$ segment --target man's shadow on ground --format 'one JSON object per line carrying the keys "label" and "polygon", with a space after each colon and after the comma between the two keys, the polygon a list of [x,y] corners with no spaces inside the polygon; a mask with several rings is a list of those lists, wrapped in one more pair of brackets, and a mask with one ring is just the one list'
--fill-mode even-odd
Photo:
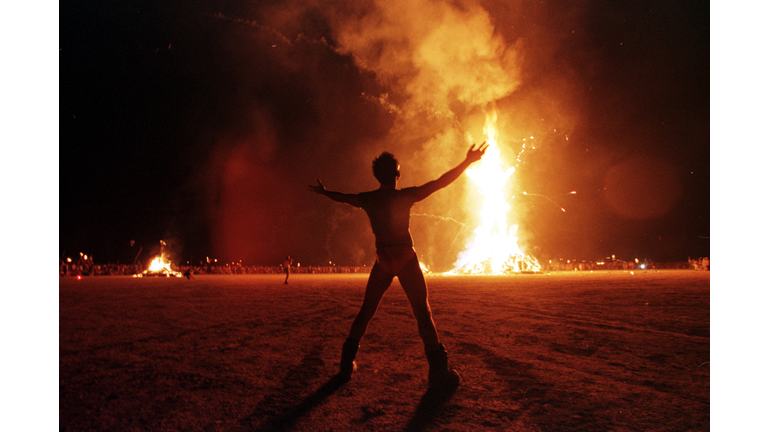
{"label": "man's shadow on ground", "polygon": [[[278,414],[264,420],[253,430],[261,432],[289,431],[294,427],[296,422],[312,410],[320,405],[329,397],[350,380],[335,375],[315,391],[298,404],[284,409]],[[456,388],[446,390],[428,390],[422,397],[415,413],[404,429],[405,432],[415,432],[422,431],[434,421],[443,406],[456,392]]]}
{"label": "man's shadow on ground", "polygon": [[416,432],[424,430],[428,426],[438,417],[445,403],[452,398],[458,388],[444,390],[438,390],[430,389],[423,395],[415,413],[404,429],[405,432]]}
{"label": "man's shadow on ground", "polygon": [[298,404],[292,407],[287,407],[278,414],[262,421],[260,425],[255,428],[255,431],[271,432],[274,431],[287,431],[293,428],[296,422],[309,412],[318,406],[340,388],[350,380],[334,374],[329,380]]}

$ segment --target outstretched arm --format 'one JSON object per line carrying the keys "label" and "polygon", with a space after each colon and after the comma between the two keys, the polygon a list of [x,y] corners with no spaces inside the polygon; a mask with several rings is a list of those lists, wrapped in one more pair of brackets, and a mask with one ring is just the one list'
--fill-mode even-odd
{"label": "outstretched arm", "polygon": [[437,179],[418,187],[419,200],[422,200],[438,190],[447,186],[457,179],[471,164],[481,159],[489,145],[484,142],[475,148],[475,143],[470,147],[464,160],[458,165],[445,173]]}
{"label": "outstretched arm", "polygon": [[351,205],[356,207],[360,207],[358,200],[357,194],[348,194],[335,191],[330,191],[326,189],[319,179],[317,181],[318,185],[310,185],[309,188],[312,191],[318,194],[325,196],[334,201]]}

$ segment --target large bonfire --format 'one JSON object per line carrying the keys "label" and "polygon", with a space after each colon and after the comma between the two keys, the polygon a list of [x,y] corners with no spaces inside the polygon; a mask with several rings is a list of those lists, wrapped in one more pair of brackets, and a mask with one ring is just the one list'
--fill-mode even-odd
{"label": "large bonfire", "polygon": [[533,272],[540,271],[541,267],[536,258],[525,253],[518,244],[517,231],[518,225],[508,225],[508,214],[512,208],[508,201],[508,193],[515,169],[506,165],[501,158],[501,153],[497,142],[496,111],[494,110],[486,114],[486,121],[484,130],[489,146],[482,160],[466,172],[479,189],[483,201],[480,212],[481,222],[474,232],[464,251],[459,254],[453,269],[447,274],[497,275],[524,272]]}

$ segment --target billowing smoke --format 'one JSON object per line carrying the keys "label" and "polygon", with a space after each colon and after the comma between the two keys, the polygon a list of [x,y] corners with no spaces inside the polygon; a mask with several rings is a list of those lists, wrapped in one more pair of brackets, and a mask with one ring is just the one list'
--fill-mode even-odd
{"label": "billowing smoke", "polygon": [[380,80],[398,89],[406,99],[403,103],[407,118],[420,110],[428,110],[439,116],[456,116],[451,107],[457,102],[471,106],[480,106],[508,96],[518,86],[516,53],[495,30],[487,11],[474,1],[452,2],[412,1],[380,1],[375,2],[365,15],[340,22],[337,28],[339,52],[352,55],[360,67],[375,72]]}

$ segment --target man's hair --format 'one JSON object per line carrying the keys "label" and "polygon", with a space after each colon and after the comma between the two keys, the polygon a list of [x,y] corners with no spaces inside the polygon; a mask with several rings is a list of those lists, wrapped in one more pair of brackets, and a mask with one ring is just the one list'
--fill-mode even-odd
{"label": "man's hair", "polygon": [[377,180],[382,184],[389,184],[395,182],[398,176],[399,163],[398,162],[394,155],[388,152],[384,152],[373,160],[372,166],[373,168],[373,173]]}

